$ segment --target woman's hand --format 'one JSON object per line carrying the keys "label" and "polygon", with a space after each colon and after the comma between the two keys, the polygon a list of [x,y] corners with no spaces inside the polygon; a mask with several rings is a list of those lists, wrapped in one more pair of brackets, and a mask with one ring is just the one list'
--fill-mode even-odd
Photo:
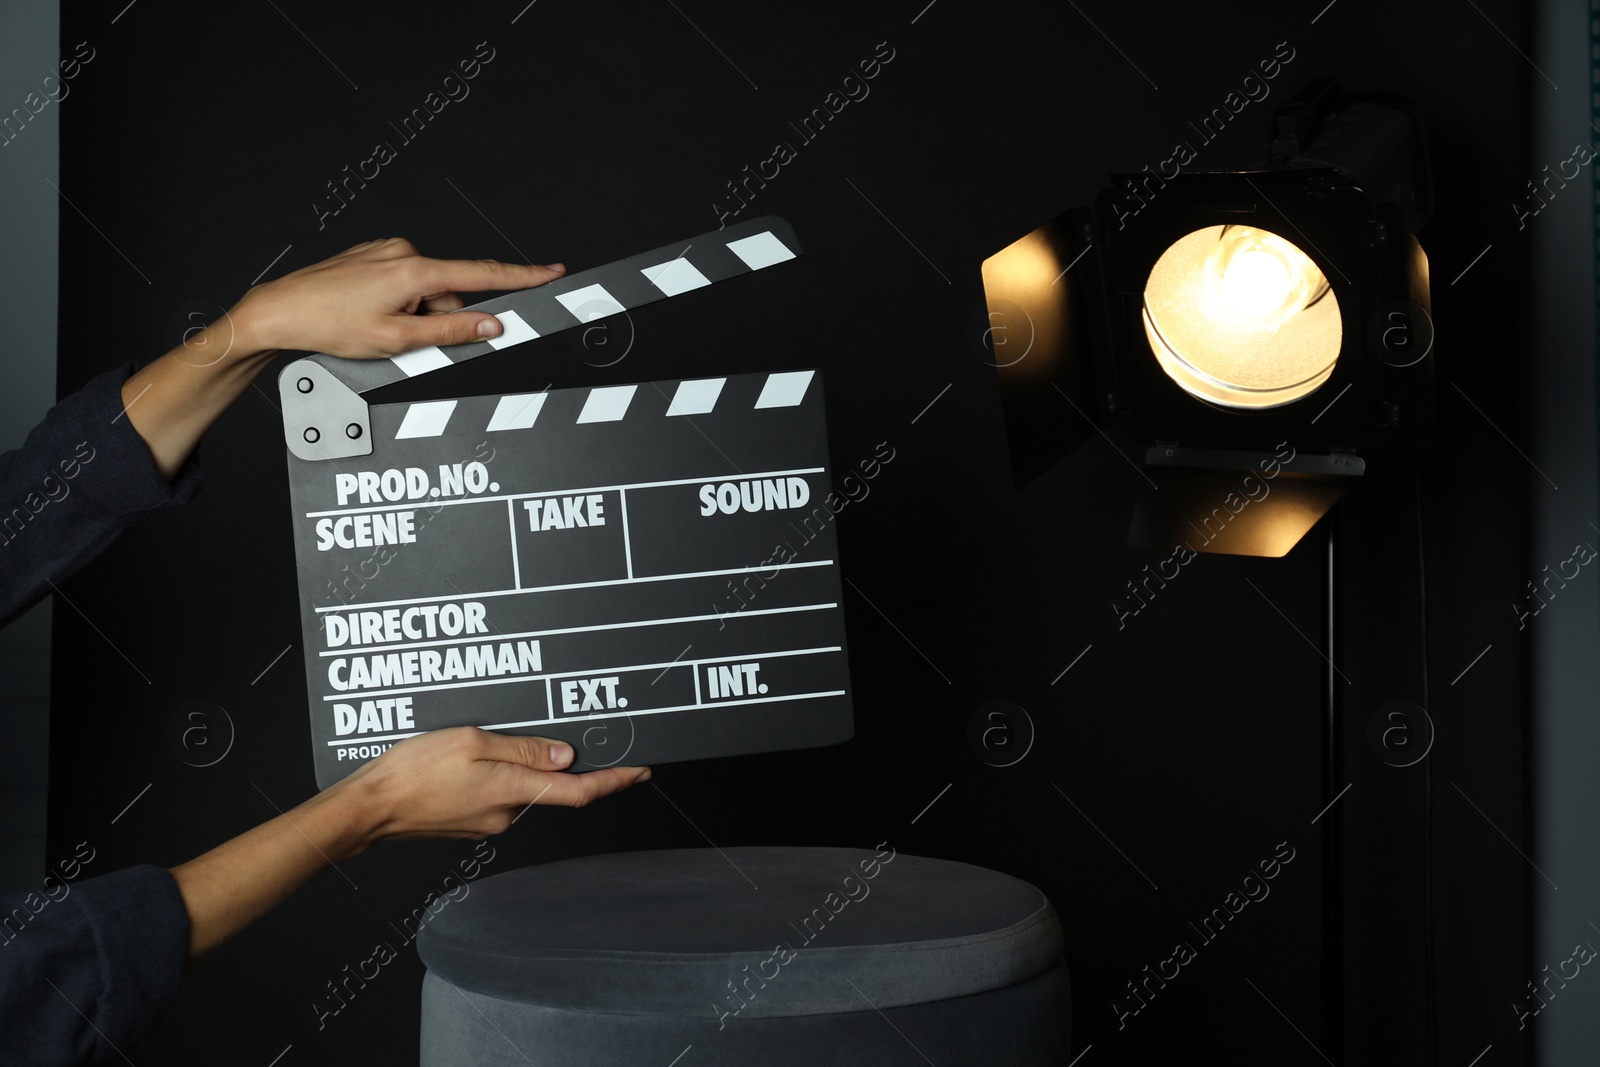
{"label": "woman's hand", "polygon": [[130,376],[121,389],[129,424],[143,438],[160,473],[173,481],[204,433],[282,349],[321,352],[351,358],[383,358],[431,345],[459,344],[500,335],[502,327],[491,313],[462,311],[460,292],[521,289],[544,284],[565,274],[564,265],[530,266],[487,260],[439,260],[422,257],[408,240],[394,238],[369,242],[250,289],[221,319],[185,337],[180,345]]}
{"label": "woman's hand", "polygon": [[649,768],[611,768],[570,775],[556,769],[571,764],[571,747],[544,738],[503,736],[467,726],[430,732],[403,741],[322,793],[171,871],[190,918],[189,955],[194,963],[270,910],[322,870],[358,855],[379,840],[428,837],[480,839],[505,830],[533,803],[580,806],[649,778]]}
{"label": "woman's hand", "polygon": [[500,335],[501,327],[493,315],[483,312],[456,312],[465,305],[459,292],[524,289],[555,280],[566,272],[562,263],[543,266],[510,264],[492,260],[440,260],[423,257],[408,240],[393,238],[362,243],[334,256],[250,289],[230,312],[236,350],[259,352],[290,349],[363,359],[380,358],[431,345],[457,345]]}
{"label": "woman's hand", "polygon": [[479,838],[505,831],[526,808],[535,803],[580,807],[649,778],[649,768],[615,767],[575,774],[563,773],[574,757],[570,745],[545,738],[501,735],[469,726],[435,731],[404,740],[323,793],[322,797],[350,805],[353,824],[363,828],[362,840],[350,843],[358,851],[377,841],[424,837]]}

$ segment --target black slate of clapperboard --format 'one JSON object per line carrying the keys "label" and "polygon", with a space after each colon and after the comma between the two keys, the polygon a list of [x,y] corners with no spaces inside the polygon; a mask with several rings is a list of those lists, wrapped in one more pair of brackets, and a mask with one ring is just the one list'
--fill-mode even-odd
{"label": "black slate of clapperboard", "polygon": [[[343,777],[406,734],[464,724],[572,742],[578,770],[817,746],[848,740],[853,731],[835,528],[824,502],[831,486],[821,374],[787,369],[691,382],[661,381],[628,386],[366,406],[351,431],[370,455],[322,457],[339,436],[297,414],[296,393],[309,387],[312,360],[358,392],[494,350],[476,343],[414,357],[361,363],[317,355],[288,366],[282,379],[314,762],[322,788]],[[709,285],[750,271],[727,247],[753,234],[773,236],[798,253],[793,233],[781,219],[759,219],[476,306],[500,314],[512,308],[542,336],[580,322],[551,299],[599,283],[626,309],[664,297],[636,276],[683,250]],[[410,512],[415,541],[395,545],[318,550],[341,518],[377,515]],[[761,493],[762,510],[703,515],[703,487],[769,482],[783,486],[783,500]],[[423,471],[429,487],[414,499],[361,503],[360,473]],[[423,639],[332,644],[366,613],[398,612],[397,623],[410,622]],[[417,652],[416,680],[347,689],[355,660],[406,670],[408,652]],[[447,635],[439,628],[447,605],[483,604],[482,631]],[[552,526],[541,503],[537,531],[527,502],[586,498]],[[503,644],[517,661],[515,673],[483,676],[485,646],[500,667]],[[587,497],[598,494],[601,522],[561,529],[576,513],[593,520]],[[410,728],[382,704],[409,698]],[[720,292],[679,295],[714,310]],[[446,681],[422,678],[429,651]],[[430,640],[422,610],[441,605]],[[340,475],[358,487],[341,506]],[[460,464],[463,490],[443,481]]]}

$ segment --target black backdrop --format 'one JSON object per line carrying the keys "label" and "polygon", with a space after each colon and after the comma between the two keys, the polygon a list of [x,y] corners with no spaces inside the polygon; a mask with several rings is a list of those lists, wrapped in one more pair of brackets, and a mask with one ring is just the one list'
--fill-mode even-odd
{"label": "black backdrop", "polygon": [[[826,372],[833,461],[840,474],[887,441],[896,456],[839,519],[858,719],[856,740],[834,749],[659,767],[654,783],[582,812],[536,809],[499,840],[488,874],[543,860],[636,848],[778,843],[877,844],[991,866],[1036,882],[1060,910],[1074,983],[1075,1045],[1096,1062],[1154,1063],[1156,1056],[1315,1064],[1340,1042],[1320,1021],[1319,773],[1322,527],[1282,561],[1202,557],[1120,632],[1111,602],[1160,552],[1123,544],[1139,474],[1100,437],[1023,492],[1010,487],[994,373],[967,346],[984,257],[1095,190],[1099,171],[1153,164],[1281,41],[1296,51],[1266,104],[1252,104],[1198,164],[1224,166],[1261,139],[1268,109],[1315,74],[1413,96],[1431,121],[1440,203],[1423,239],[1433,263],[1444,454],[1430,508],[1432,873],[1440,1062],[1466,1063],[1492,1042],[1496,1063],[1525,1062],[1529,1051],[1505,1007],[1533,974],[1527,959],[1529,869],[1494,828],[1521,842],[1526,818],[1521,658],[1503,603],[1526,579],[1521,516],[1529,471],[1498,430],[1518,440],[1521,246],[1508,203],[1523,184],[1523,107],[1532,74],[1511,44],[1526,32],[1510,0],[1458,3],[976,4],[539,3],[327,5],[284,0],[234,9],[189,2],[69,6],[62,47],[94,46],[63,118],[60,384],[64,393],[112,364],[151,358],[175,342],[189,310],[229,306],[275,258],[270,277],[376,236],[405,235],[429,255],[566,262],[575,270],[715,228],[728,185],[787,140],[798,153],[740,215],[782,213],[807,247],[799,263],[633,314],[633,337],[552,338],[392,389],[382,400],[817,366]],[[56,612],[50,856],[93,842],[99,867],[183,860],[312,793],[281,427],[268,376],[211,430],[200,453],[209,485],[187,509],[135,530],[65,588],[77,609]],[[1393,696],[1421,700],[1415,526],[1403,476],[1381,467],[1343,508],[1347,760],[1346,1024],[1341,1062],[1423,1062],[1427,1041],[1425,770],[1381,765],[1362,737],[1371,709]],[[204,965],[135,1063],[413,1061],[421,964],[409,949],[319,1029],[312,1003],[444,881],[469,844],[383,846],[314,884]],[[1283,841],[1297,852],[1271,889],[1121,1029],[1111,1004]],[[968,715],[995,697],[1026,708],[1038,739],[1015,767],[986,767],[967,746]],[[195,698],[223,706],[237,734],[227,757],[209,768],[184,763],[167,738],[174,709]],[[494,52],[476,79],[409,144],[392,128],[483,42]],[[812,142],[791,129],[883,42],[894,57]],[[398,155],[319,228],[319,202],[382,140]]]}

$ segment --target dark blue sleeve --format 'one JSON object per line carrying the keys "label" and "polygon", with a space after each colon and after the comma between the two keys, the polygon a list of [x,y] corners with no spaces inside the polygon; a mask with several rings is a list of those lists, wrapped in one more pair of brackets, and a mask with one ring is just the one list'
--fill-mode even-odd
{"label": "dark blue sleeve", "polygon": [[0,1067],[37,1067],[125,1060],[122,1051],[152,1031],[173,1003],[186,964],[189,922],[177,885],[166,867],[138,866],[76,883],[49,879],[39,892],[0,898]]}
{"label": "dark blue sleeve", "polygon": [[0,455],[0,626],[4,625],[107,547],[122,531],[145,517],[185,504],[199,489],[203,480],[193,454],[171,484],[160,474],[148,449],[124,412],[120,388],[134,370],[131,363],[95,377],[82,389],[59,402],[33,430],[20,449]]}

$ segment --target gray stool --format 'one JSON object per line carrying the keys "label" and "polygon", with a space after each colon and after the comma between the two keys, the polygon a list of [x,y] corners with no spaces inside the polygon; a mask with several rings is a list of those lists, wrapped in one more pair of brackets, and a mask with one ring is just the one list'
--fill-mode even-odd
{"label": "gray stool", "polygon": [[1017,878],[962,863],[856,848],[752,847],[657,851],[602,855],[524,868],[482,880],[423,927],[416,944],[427,969],[422,992],[421,1067],[551,1064],[592,1067],[650,1064],[874,1065],[939,1063],[1067,1064],[1070,1027],[1069,987],[1057,917],[1041,891]]}

